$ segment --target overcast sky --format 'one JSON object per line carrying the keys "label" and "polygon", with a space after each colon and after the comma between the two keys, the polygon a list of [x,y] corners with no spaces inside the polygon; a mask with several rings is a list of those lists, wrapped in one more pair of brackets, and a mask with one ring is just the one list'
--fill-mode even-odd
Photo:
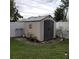
{"label": "overcast sky", "polygon": [[37,16],[48,15],[49,14],[53,16],[54,10],[61,4],[60,0],[15,0],[16,4],[17,7],[21,15],[25,18],[27,18],[33,16]]}

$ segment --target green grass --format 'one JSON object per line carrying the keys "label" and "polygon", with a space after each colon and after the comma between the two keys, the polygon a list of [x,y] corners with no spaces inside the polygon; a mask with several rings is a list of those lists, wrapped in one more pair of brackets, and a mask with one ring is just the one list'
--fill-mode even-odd
{"label": "green grass", "polygon": [[13,59],[67,59],[67,56],[64,55],[66,51],[67,48],[68,50],[69,43],[68,45],[68,40],[63,41],[65,42],[60,42],[57,40],[56,39],[53,43],[45,44],[37,44],[29,43],[25,43],[25,42],[12,39],[11,38],[10,47],[10,58]]}

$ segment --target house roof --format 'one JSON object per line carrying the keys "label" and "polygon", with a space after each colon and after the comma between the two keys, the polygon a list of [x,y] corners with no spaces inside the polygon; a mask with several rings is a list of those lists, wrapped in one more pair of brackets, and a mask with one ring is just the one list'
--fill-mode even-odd
{"label": "house roof", "polygon": [[52,15],[45,15],[47,16],[42,16],[34,17],[30,17],[26,19],[20,20],[19,21],[27,22],[36,21],[40,21],[44,19],[45,17],[50,16]]}

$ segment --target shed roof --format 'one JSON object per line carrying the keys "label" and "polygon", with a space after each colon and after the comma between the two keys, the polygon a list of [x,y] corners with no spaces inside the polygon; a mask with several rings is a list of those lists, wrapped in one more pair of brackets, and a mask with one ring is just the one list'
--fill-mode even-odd
{"label": "shed roof", "polygon": [[42,16],[34,17],[30,17],[26,19],[20,20],[19,21],[27,22],[36,21],[40,21],[44,19],[45,17],[49,16],[53,17],[50,15],[45,15],[47,16]]}

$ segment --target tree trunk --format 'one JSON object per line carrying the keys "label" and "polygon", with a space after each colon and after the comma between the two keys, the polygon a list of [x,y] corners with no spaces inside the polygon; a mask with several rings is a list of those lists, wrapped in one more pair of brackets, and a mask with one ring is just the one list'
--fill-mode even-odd
{"label": "tree trunk", "polygon": [[66,8],[66,12],[63,13],[65,13],[63,19],[65,21],[67,21],[67,18],[68,8]]}

